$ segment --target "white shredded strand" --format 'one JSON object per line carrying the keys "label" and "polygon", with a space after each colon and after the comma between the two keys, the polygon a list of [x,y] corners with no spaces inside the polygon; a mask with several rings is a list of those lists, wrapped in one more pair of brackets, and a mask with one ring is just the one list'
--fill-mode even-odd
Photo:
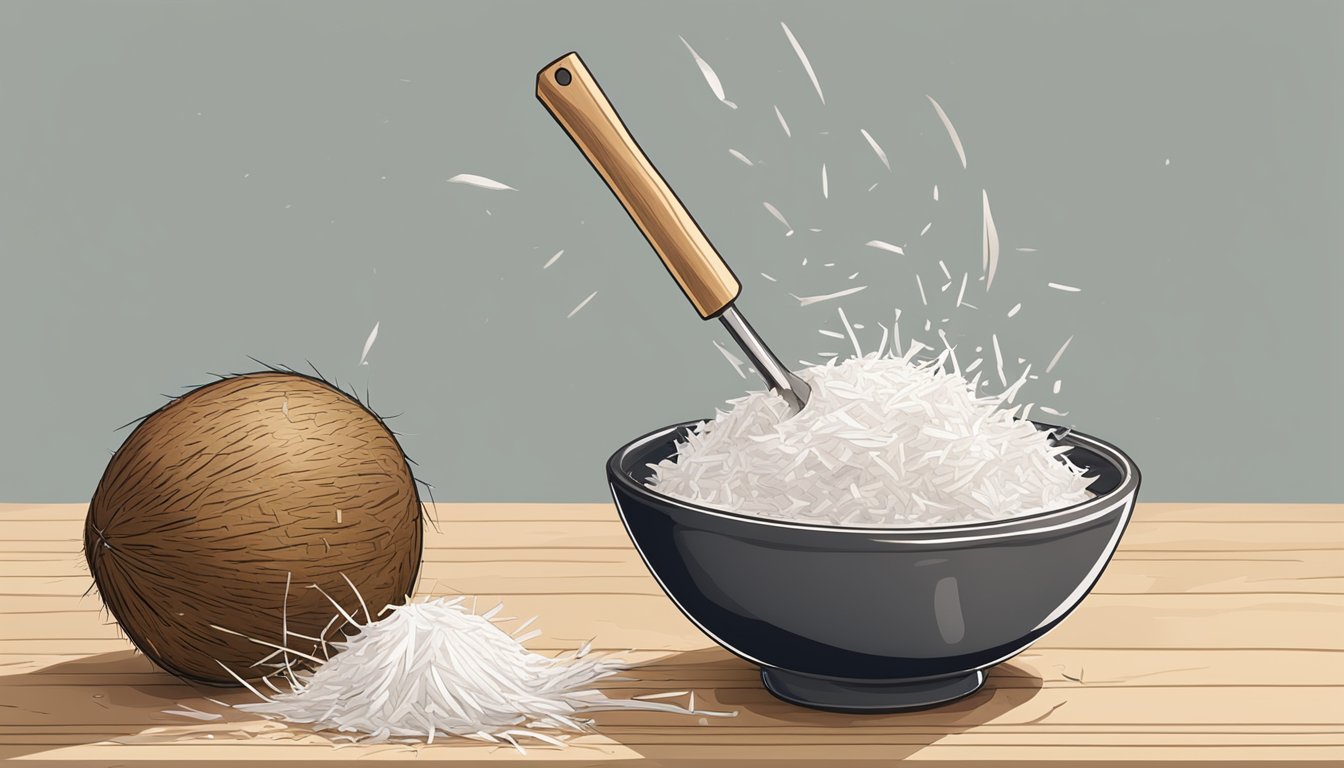
{"label": "white shredded strand", "polygon": [[925,292],[921,277],[916,273],[916,279],[919,290],[921,300],[924,306],[928,306],[928,301]]}
{"label": "white shredded strand", "polygon": [[928,222],[923,228],[920,233],[920,236],[923,237],[930,229],[932,225],[932,222]]}
{"label": "white shredded strand", "polygon": [[572,318],[574,316],[580,311],[597,295],[598,291],[594,291],[582,301],[572,310],[568,314],[566,319]]}
{"label": "white shredded strand", "polygon": [[376,340],[381,322],[375,322],[375,325],[366,339],[362,351],[359,365],[368,365],[366,358],[373,345]]}
{"label": "white shredded strand", "polygon": [[793,229],[787,220],[779,210],[772,204],[768,202],[764,202],[763,204],[767,211],[787,228],[789,229],[788,234],[792,234]]}
{"label": "white shredded strand", "polygon": [[991,287],[997,267],[1000,246],[998,234],[993,219],[986,190],[982,190],[983,208],[983,235],[982,239],[983,263],[986,279],[985,291],[988,291]]}
{"label": "white shredded strand", "polygon": [[761,272],[760,275],[764,278],[771,282],[777,282],[777,279],[767,273]]}
{"label": "white shredded strand", "polygon": [[1062,356],[1074,337],[1071,335],[1061,346],[1052,358],[1045,371],[1047,374],[1051,372]]}
{"label": "white shredded strand", "polygon": [[774,110],[780,125],[787,137],[791,137],[791,132],[789,127],[777,105],[775,105]]}
{"label": "white shredded strand", "polygon": [[1030,422],[1016,416],[1023,408],[1008,407],[1030,370],[998,396],[977,396],[978,373],[972,382],[943,365],[957,366],[951,344],[943,332],[944,351],[933,361],[912,360],[925,346],[914,340],[905,356],[896,357],[881,351],[798,371],[813,389],[807,408],[794,415],[777,393],[759,390],[729,401],[730,408],[694,428],[677,444],[675,455],[655,465],[649,485],[658,492],[697,504],[769,518],[829,525],[889,528],[951,524],[999,519],[1059,508],[1090,498],[1088,478]]}
{"label": "white shredded strand", "polygon": [[1017,303],[1011,308],[1007,314],[1007,317],[1010,318],[1014,317],[1021,309],[1021,303]]}
{"label": "white shredded strand", "polygon": [[866,246],[902,255],[904,255],[904,251],[902,247],[880,240],[872,240],[865,243]]}
{"label": "white shredded strand", "polygon": [[887,155],[882,148],[866,129],[860,129],[860,132],[879,159],[888,171],[892,169]]}
{"label": "white shredded strand", "polygon": [[996,334],[992,334],[992,344],[996,359],[996,372],[1003,386],[1007,387],[1007,380],[1005,375],[1003,358],[998,339]]}
{"label": "white shredded strand", "polygon": [[781,22],[781,26],[813,85],[816,92],[823,105],[825,104],[825,100],[823,92],[811,63],[800,44],[786,23]]}
{"label": "white shredded strand", "polygon": [[1066,292],[1080,292],[1081,288],[1053,282],[1047,284],[1050,288]]}
{"label": "white shredded strand", "polygon": [[[552,746],[564,746],[564,741],[543,731],[590,731],[592,722],[583,715],[608,710],[634,710],[703,715],[688,707],[644,699],[612,699],[594,688],[602,680],[612,680],[631,665],[604,653],[587,656],[592,640],[573,654],[550,658],[534,653],[483,615],[473,614],[461,601],[438,598],[395,606],[385,618],[358,627],[330,659],[302,673],[302,688],[268,697],[248,686],[261,702],[236,705],[236,709],[343,734],[351,741],[416,743],[432,741],[437,734],[510,744],[522,750],[519,738],[530,738]],[[716,716],[733,716],[734,712],[716,712]]]}
{"label": "white shredded strand", "polygon": [[861,357],[863,354],[856,336],[854,326],[851,325],[846,316],[842,307],[838,307],[838,313],[842,323],[855,350],[855,355]]}
{"label": "white shredded strand", "polygon": [[737,159],[748,166],[753,166],[754,164],[750,159],[741,152],[735,149],[730,148],[728,151],[730,155]]}
{"label": "white shredded strand", "polygon": [[446,180],[450,183],[454,183],[469,185],[490,190],[500,191],[507,190],[516,191],[516,189],[504,183],[485,177],[473,174],[458,174]]}
{"label": "white shredded strand", "polygon": [[558,251],[543,265],[543,269],[547,269],[555,263],[564,253],[564,248]]}
{"label": "white shredded strand", "polygon": [[823,198],[828,200],[829,196],[829,187],[827,169],[826,165],[824,162],[821,167],[821,186]]}
{"label": "white shredded strand", "polygon": [[734,355],[716,340],[713,341],[715,346],[734,369],[738,376],[745,379],[747,374],[744,372],[745,362]]}
{"label": "white shredded strand", "polygon": [[737,109],[737,105],[733,102],[726,99],[724,89],[719,78],[713,69],[694,49],[684,37],[679,37],[692,56],[700,71],[716,98],[721,102],[733,109]]}
{"label": "white shredded strand", "polygon": [[[967,166],[966,155],[962,143],[956,130],[950,119],[939,103],[930,95],[926,95],[927,99],[931,102],[950,137],[964,170]],[[937,199],[937,195],[935,191],[935,200]]]}
{"label": "white shredded strand", "polygon": [[790,294],[794,299],[798,300],[801,306],[805,306],[854,294],[866,289],[868,286],[865,285],[861,286],[857,286],[829,294],[813,296],[799,296],[795,294]]}

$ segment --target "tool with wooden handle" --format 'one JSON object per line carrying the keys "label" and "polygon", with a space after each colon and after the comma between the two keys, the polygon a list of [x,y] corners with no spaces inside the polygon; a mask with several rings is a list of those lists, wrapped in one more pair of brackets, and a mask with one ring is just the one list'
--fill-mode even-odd
{"label": "tool with wooden handle", "polygon": [[537,97],[588,159],[624,207],[703,319],[719,318],[771,388],[797,412],[806,405],[811,388],[782,364],[733,304],[742,289],[739,282],[682,203],[643,152],[577,53],[569,53],[544,67],[537,76]]}

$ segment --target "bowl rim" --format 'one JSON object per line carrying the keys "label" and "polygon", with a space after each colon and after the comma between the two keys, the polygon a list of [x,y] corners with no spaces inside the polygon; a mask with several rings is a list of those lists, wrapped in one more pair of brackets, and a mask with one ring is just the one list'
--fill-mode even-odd
{"label": "bowl rim", "polygon": [[1121,470],[1121,479],[1115,488],[1089,499],[1064,507],[1009,518],[948,525],[885,527],[844,526],[770,518],[705,506],[661,493],[636,480],[624,467],[623,459],[632,452],[675,432],[691,428],[708,420],[698,419],[665,426],[642,435],[617,449],[607,461],[607,471],[610,483],[624,487],[627,491],[688,512],[756,526],[857,536],[868,538],[881,537],[893,543],[907,540],[899,537],[915,536],[921,544],[934,540],[944,543],[963,541],[957,536],[966,534],[976,540],[1058,530],[1086,523],[1108,514],[1134,497],[1141,482],[1141,474],[1133,460],[1115,445],[1085,433],[1041,422],[1031,421],[1040,430],[1064,430],[1057,440],[1071,442],[1096,453]]}

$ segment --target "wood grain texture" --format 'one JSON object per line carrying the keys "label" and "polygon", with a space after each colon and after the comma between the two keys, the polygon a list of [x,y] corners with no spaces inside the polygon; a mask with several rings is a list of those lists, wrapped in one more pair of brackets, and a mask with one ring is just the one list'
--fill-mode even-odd
{"label": "wood grain texture", "polygon": [[573,52],[549,64],[538,74],[536,95],[605,181],[658,254],[699,314],[705,319],[716,316],[732,302],[740,292],[740,284],[696,222],[642,150],[580,57]]}
{"label": "wood grain texture", "polygon": [[[435,759],[468,766],[558,761],[576,764],[723,765],[745,763],[795,766],[898,761],[1025,766],[1050,761],[1098,766],[1216,762],[1222,765],[1339,765],[1344,752],[1344,506],[1140,504],[1112,563],[1093,592],[1070,618],[1023,654],[992,670],[984,690],[952,705],[920,712],[868,717],[815,712],[781,703],[762,691],[755,669],[711,644],[662,595],[630,546],[611,505],[438,505],[428,529],[419,592],[478,594],[482,611],[503,599],[506,614],[524,620],[537,613],[544,635],[528,644],[539,652],[565,651],[596,635],[595,648],[619,650],[644,665],[608,688],[614,696],[695,689],[698,707],[736,710],[732,720],[640,713],[599,714],[599,733],[578,737],[567,751],[530,747],[527,753],[452,740],[428,746],[333,746],[320,737],[249,717],[207,701],[243,702],[248,693],[184,685],[133,651],[101,606],[79,551],[84,505],[0,505],[0,758],[40,760],[43,765],[173,765],[191,759],[221,765],[322,761],[324,765]],[[202,723],[164,713],[181,703],[222,717]]]}

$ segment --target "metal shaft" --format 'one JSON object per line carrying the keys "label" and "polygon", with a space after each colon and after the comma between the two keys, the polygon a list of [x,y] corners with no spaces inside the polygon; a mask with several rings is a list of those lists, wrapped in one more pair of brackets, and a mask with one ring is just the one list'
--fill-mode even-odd
{"label": "metal shaft", "polygon": [[770,388],[782,397],[797,414],[806,405],[811,393],[809,385],[796,375],[789,371],[738,311],[734,305],[730,305],[718,317]]}

